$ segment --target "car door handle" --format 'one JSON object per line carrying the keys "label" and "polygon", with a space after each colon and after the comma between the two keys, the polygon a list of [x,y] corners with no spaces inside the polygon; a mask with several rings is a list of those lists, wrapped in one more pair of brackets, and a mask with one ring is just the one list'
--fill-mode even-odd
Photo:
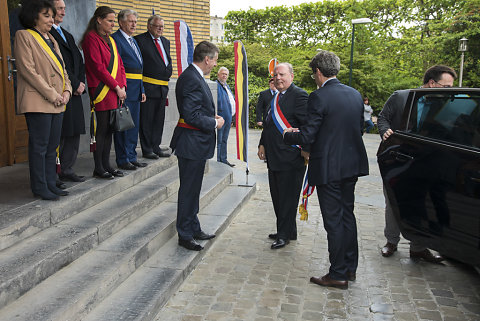
{"label": "car door handle", "polygon": [[399,152],[395,151],[391,151],[390,154],[390,155],[394,156],[397,161],[402,162],[412,161],[414,158],[412,156]]}

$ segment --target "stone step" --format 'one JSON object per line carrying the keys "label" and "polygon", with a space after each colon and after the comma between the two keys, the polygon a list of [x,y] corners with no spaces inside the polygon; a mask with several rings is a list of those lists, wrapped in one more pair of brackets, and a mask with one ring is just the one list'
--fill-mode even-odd
{"label": "stone step", "polygon": [[70,195],[65,197],[61,197],[59,201],[53,202],[49,201],[37,200],[1,213],[0,216],[0,250],[5,249],[72,216],[129,188],[140,182],[153,176],[175,165],[177,161],[176,157],[171,157],[149,162],[147,167],[139,169],[135,171],[126,171],[124,177],[111,180],[102,180],[88,177],[86,181],[81,183],[77,183],[68,189]]}
{"label": "stone step", "polygon": [[[95,191],[102,194],[105,190],[115,191],[111,197],[96,205],[90,207],[78,214],[62,221],[0,252],[0,308],[16,299],[42,281],[96,246],[134,220],[176,192],[178,188],[178,170],[176,166],[167,169],[126,189],[122,186],[131,184],[132,179],[121,180],[135,175],[129,175],[110,184],[104,185],[104,189]],[[79,193],[80,198],[89,196],[90,192]]]}
{"label": "stone step", "polygon": [[[0,310],[0,320],[79,320],[99,302],[103,299],[127,278],[171,238],[175,235],[176,201],[177,197],[176,193],[172,193],[168,198],[97,246],[35,287],[17,300]],[[201,196],[202,200],[201,204],[205,204],[205,200],[214,198],[231,183],[231,171],[224,166],[216,165],[215,170],[206,174]],[[148,182],[146,186],[153,187]]]}
{"label": "stone step", "polygon": [[[157,252],[83,319],[83,321],[135,321],[147,321],[154,320],[158,312],[200,261],[215,240],[200,242],[206,248],[200,252],[190,251],[178,246],[178,237],[173,237]],[[232,186],[228,187],[208,206],[203,210],[199,216],[202,225],[207,232],[215,232],[218,237],[253,193],[255,188]]]}

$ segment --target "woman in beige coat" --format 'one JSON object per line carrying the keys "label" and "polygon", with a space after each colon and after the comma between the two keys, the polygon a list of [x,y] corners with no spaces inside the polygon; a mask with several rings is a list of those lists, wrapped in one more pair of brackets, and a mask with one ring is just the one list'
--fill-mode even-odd
{"label": "woman in beige coat", "polygon": [[34,195],[46,200],[57,200],[59,196],[65,196],[69,193],[56,187],[56,150],[60,140],[63,113],[66,104],[70,99],[72,90],[58,45],[49,32],[54,22],[55,9],[50,1],[43,0],[26,2],[19,13],[19,20],[26,29],[16,32],[14,50],[18,72],[17,81],[17,108],[19,113],[25,114],[29,135],[29,148],[28,146],[31,188]]}

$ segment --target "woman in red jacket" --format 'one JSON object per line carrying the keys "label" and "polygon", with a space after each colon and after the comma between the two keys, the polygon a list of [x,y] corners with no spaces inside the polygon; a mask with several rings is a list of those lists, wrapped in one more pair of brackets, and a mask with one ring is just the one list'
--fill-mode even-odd
{"label": "woman in red jacket", "polygon": [[115,14],[114,10],[107,6],[102,6],[97,8],[93,16],[89,22],[86,30],[80,43],[84,53],[87,82],[91,101],[93,101],[97,123],[96,136],[96,149],[94,153],[95,168],[93,175],[100,178],[110,179],[116,176],[123,176],[122,172],[111,167],[109,161],[113,130],[110,125],[110,112],[118,107],[118,102],[125,100],[126,96],[125,88],[126,84],[125,70],[114,40],[110,35],[115,24]]}

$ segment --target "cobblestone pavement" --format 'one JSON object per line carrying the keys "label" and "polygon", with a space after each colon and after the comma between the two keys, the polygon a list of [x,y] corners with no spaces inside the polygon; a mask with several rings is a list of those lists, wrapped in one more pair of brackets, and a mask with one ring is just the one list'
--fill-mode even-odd
{"label": "cobblestone pavement", "polygon": [[[358,235],[360,256],[356,282],[350,282],[348,291],[321,287],[309,282],[309,277],[324,275],[329,269],[326,237],[316,196],[312,197],[309,204],[310,216],[308,222],[298,221],[298,240],[292,242],[283,249],[271,250],[268,234],[275,231],[275,218],[268,189],[265,164],[256,157],[259,131],[250,131],[250,169],[257,182],[257,192],[237,215],[231,224],[217,239],[204,258],[189,276],[156,317],[156,321],[237,320],[267,321],[272,320],[447,320],[480,320],[480,277],[473,268],[454,261],[448,261],[440,265],[410,261],[408,254],[408,241],[403,239],[399,245],[399,251],[389,258],[383,258],[380,254],[380,249],[386,241],[383,236],[384,216],[384,201],[381,186],[381,181],[375,155],[379,140],[378,135],[369,134],[364,137],[370,161],[370,176],[360,178],[356,188],[356,200],[355,209],[358,225]],[[234,130],[232,128],[229,147],[229,158],[241,169],[244,164],[234,159],[235,139]]]}

